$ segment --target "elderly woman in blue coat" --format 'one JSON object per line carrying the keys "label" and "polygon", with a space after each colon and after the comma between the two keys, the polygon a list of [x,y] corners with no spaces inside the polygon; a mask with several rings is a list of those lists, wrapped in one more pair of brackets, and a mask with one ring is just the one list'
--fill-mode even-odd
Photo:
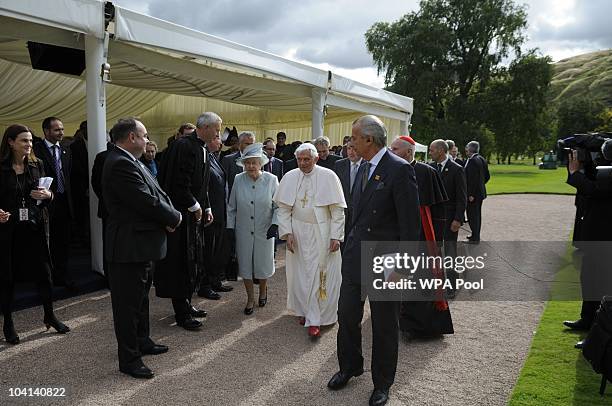
{"label": "elderly woman in blue coat", "polygon": [[227,228],[235,230],[236,250],[240,275],[243,279],[247,295],[247,304],[244,310],[245,315],[249,315],[253,313],[255,299],[253,279],[259,279],[259,307],[264,307],[267,302],[267,280],[275,273],[274,260],[274,237],[277,231],[276,206],[273,200],[278,184],[277,176],[261,170],[269,160],[260,142],[247,147],[236,161],[237,165],[243,167],[244,171],[235,177],[228,205],[227,220]]}

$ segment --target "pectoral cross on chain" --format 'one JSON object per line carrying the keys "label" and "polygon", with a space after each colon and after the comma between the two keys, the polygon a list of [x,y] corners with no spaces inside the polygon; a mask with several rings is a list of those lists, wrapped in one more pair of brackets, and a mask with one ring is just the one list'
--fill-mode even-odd
{"label": "pectoral cross on chain", "polygon": [[304,193],[304,197],[301,199],[298,200],[302,202],[302,208],[306,208],[305,207],[308,201],[307,195],[306,194],[306,190]]}

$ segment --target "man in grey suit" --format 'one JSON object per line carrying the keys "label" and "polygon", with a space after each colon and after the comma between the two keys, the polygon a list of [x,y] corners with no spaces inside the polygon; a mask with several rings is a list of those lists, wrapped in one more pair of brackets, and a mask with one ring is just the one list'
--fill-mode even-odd
{"label": "man in grey suit", "polygon": [[[365,161],[359,168],[351,195],[353,212],[348,234],[345,238],[342,266],[342,281],[338,306],[339,327],[337,341],[339,370],[327,384],[330,389],[335,390],[343,388],[351,378],[363,374],[363,359],[361,345],[361,325],[364,303],[361,296],[362,289],[372,282],[368,279],[362,280],[361,265],[361,243],[365,241],[393,243],[399,241],[417,241],[421,225],[417,185],[413,166],[386,149],[387,133],[384,124],[377,116],[367,115],[356,120],[352,127],[352,142],[356,152]],[[384,405],[388,400],[389,390],[394,381],[397,363],[399,332],[398,323],[399,305],[397,301],[370,299],[373,342],[371,371],[374,388],[369,401],[369,405]],[[366,277],[373,277],[367,272]]]}
{"label": "man in grey suit", "polygon": [[148,295],[152,279],[152,262],[166,257],[166,232],[173,232],[181,222],[181,214],[173,207],[169,198],[139,159],[144,152],[148,141],[146,129],[142,123],[134,119],[120,119],[111,130],[115,144],[109,147],[102,175],[103,196],[108,213],[105,241],[105,257],[108,262],[108,276],[111,293],[114,326],[118,345],[119,370],[135,378],[153,378],[153,372],[142,363],[141,355],[166,353],[169,348],[156,344],[150,339]]}

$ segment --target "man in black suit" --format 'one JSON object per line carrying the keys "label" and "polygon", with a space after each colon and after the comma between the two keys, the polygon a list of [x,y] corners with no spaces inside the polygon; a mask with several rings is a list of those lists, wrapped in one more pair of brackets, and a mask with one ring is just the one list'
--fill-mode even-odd
{"label": "man in black suit", "polygon": [[[102,234],[103,246],[104,248],[104,243],[106,231],[106,227],[108,215],[108,211],[105,206],[102,188],[102,175],[104,166],[108,152],[113,146],[113,145],[109,140],[106,145],[107,149],[98,153],[94,160],[91,177],[91,183],[93,191],[98,198],[97,216],[102,220]],[[103,269],[105,277],[107,277],[107,271],[108,267],[105,257],[103,260]]]}
{"label": "man in black suit", "polygon": [[197,318],[205,317],[207,313],[203,310],[196,309],[191,303],[192,296],[202,275],[204,265],[203,234],[203,227],[212,223],[214,219],[210,205],[208,193],[211,161],[205,145],[220,137],[221,118],[213,112],[207,112],[200,115],[196,124],[196,133],[179,138],[170,145],[159,168],[158,179],[161,186],[171,197],[176,208],[182,213],[184,220],[177,232],[168,237],[168,255],[156,264],[155,277],[155,290],[158,297],[171,299],[177,325],[187,330],[197,330],[203,325]]}
{"label": "man in black suit", "polygon": [[105,256],[109,266],[108,272],[111,294],[114,326],[118,345],[119,370],[136,378],[153,378],[153,372],[142,363],[141,355],[165,353],[169,349],[165,346],[156,344],[150,338],[148,293],[151,285],[153,262],[166,256],[166,232],[173,232],[181,222],[181,214],[173,208],[171,201],[145,167],[138,160],[144,152],[147,140],[146,129],[142,123],[134,119],[120,119],[112,129],[115,146],[110,146],[107,154],[102,176],[103,195],[108,214],[105,250]]}
{"label": "man in black suit", "polygon": [[467,216],[472,235],[467,237],[469,243],[474,243],[476,244],[480,242],[481,219],[481,211],[483,200],[487,197],[485,184],[489,181],[490,175],[487,162],[479,153],[479,143],[476,141],[472,141],[467,144],[465,151],[468,157],[464,167],[467,185]]}
{"label": "man in black suit", "polygon": [[[363,358],[361,348],[361,323],[363,316],[361,257],[361,241],[417,241],[420,225],[418,194],[414,170],[407,162],[388,151],[386,147],[386,129],[381,120],[369,114],[355,121],[352,128],[352,142],[357,154],[365,160],[357,173],[352,195],[353,216],[344,248],[342,267],[342,282],[338,306],[339,326],[337,342],[340,371],[335,374],[327,384],[330,389],[339,389],[344,387],[351,377],[363,374]],[[369,401],[370,405],[383,405],[387,402],[390,388],[394,381],[396,368],[399,332],[398,325],[399,302],[393,301],[370,300],[373,341],[371,370],[374,389]],[[370,272],[367,277],[373,278]]]}
{"label": "man in black suit", "polygon": [[[345,210],[345,236],[347,236],[349,231],[349,227],[351,223],[351,192],[355,182],[356,177],[359,167],[362,162],[362,158],[358,156],[350,140],[346,144],[347,157],[336,161],[334,165],[334,171],[340,180],[342,186],[345,199],[347,203],[347,207]],[[344,246],[344,242],[340,244],[343,249]]]}
{"label": "man in black suit", "polygon": [[233,290],[232,286],[222,284],[221,279],[229,254],[226,249],[227,242],[225,237],[226,219],[226,174],[216,156],[221,147],[221,138],[214,138],[206,144],[210,166],[210,174],[208,184],[208,195],[214,221],[208,226],[204,228],[204,270],[197,295],[212,300],[219,300],[222,296],[217,292],[228,292]]}
{"label": "man in black suit", "polygon": [[243,168],[237,165],[236,161],[241,155],[242,151],[249,145],[253,144],[255,141],[255,133],[248,131],[246,131],[239,134],[238,139],[238,151],[234,153],[227,155],[223,158],[221,162],[222,166],[225,171],[227,177],[228,189],[228,197],[231,192],[235,176],[243,171]]}
{"label": "man in black suit", "polygon": [[90,245],[89,232],[89,173],[87,143],[88,138],[87,129],[87,121],[82,121],[80,125],[74,140],[69,147],[71,154],[72,161],[71,182],[71,191],[74,209],[75,225],[75,230],[79,241],[82,246],[89,249]]}
{"label": "man in black suit", "polygon": [[277,133],[277,141],[276,145],[277,147],[275,153],[275,157],[285,162],[289,160],[294,158],[294,153],[296,148],[291,144],[286,144],[287,137],[285,132],[282,131]]}
{"label": "man in black suit", "polygon": [[313,145],[316,147],[319,157],[316,164],[331,170],[335,169],[334,168],[334,163],[342,158],[341,157],[330,152],[330,142],[329,138],[325,136],[322,136],[317,138],[313,141]]}
{"label": "man in black suit", "polygon": [[[582,305],[579,319],[574,321],[563,321],[564,325],[572,330],[587,331],[591,328],[603,296],[612,294],[612,275],[610,271],[610,262],[612,262],[612,240],[609,227],[612,222],[612,213],[610,209],[612,202],[612,180],[608,177],[594,178],[592,168],[583,168],[583,164],[579,161],[577,151],[571,151],[568,157],[568,172],[567,183],[577,189],[576,193],[581,195],[583,207],[582,223],[580,232],[581,248],[583,254],[580,274]],[[580,341],[574,346],[581,349],[584,341]]]}
{"label": "man in black suit", "polygon": [[55,285],[66,286],[70,288],[74,287],[74,283],[68,274],[68,263],[71,234],[71,221],[74,214],[71,185],[72,160],[70,150],[60,144],[64,135],[64,128],[61,120],[55,117],[49,117],[43,120],[42,126],[45,138],[35,143],[33,147],[36,156],[43,160],[45,173],[49,176],[54,178],[51,189],[55,197],[49,206],[49,234],[50,249],[53,265],[53,281]]}
{"label": "man in black suit", "polygon": [[283,174],[283,161],[275,157],[276,146],[272,138],[268,138],[263,143],[263,149],[270,161],[264,166],[263,170],[270,173],[274,174],[277,178],[279,182],[282,178]]}
{"label": "man in black suit", "polygon": [[[457,257],[457,244],[458,232],[463,222],[467,199],[466,192],[466,180],[463,168],[452,160],[448,154],[448,146],[447,142],[441,139],[437,139],[430,144],[429,153],[434,162],[430,163],[434,169],[438,170],[441,175],[448,198],[448,201],[444,202],[445,210],[446,222],[443,236],[445,256]],[[446,276],[451,282],[454,287],[457,276],[456,272],[451,270]],[[456,293],[454,288],[448,290],[447,294],[452,299]]]}

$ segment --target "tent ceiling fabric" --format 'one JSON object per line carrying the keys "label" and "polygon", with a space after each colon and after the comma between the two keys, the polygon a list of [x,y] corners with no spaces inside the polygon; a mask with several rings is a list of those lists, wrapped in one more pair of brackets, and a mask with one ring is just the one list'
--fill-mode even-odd
{"label": "tent ceiling fabric", "polygon": [[[335,75],[328,81],[329,72],[115,6],[116,21],[108,27],[112,38],[109,43],[108,60],[111,66],[112,84],[107,86],[107,124],[126,114],[152,118],[148,131],[174,128],[183,120],[193,121],[204,106],[213,106],[221,115],[264,132],[288,128],[302,135],[310,132],[313,90],[327,92],[328,113],[325,119],[325,131],[337,128],[346,136],[346,126],[343,121],[352,120],[362,112],[388,117],[384,121],[408,120],[412,112],[412,99],[366,85]],[[3,96],[0,102],[0,126],[19,121],[38,129],[41,118],[51,115],[60,116],[67,123],[77,124],[85,117],[85,72],[79,78],[31,69],[26,40],[84,49],[84,33],[103,38],[103,2],[96,0],[0,0],[0,90]],[[164,117],[166,123],[152,119],[156,116]]]}

